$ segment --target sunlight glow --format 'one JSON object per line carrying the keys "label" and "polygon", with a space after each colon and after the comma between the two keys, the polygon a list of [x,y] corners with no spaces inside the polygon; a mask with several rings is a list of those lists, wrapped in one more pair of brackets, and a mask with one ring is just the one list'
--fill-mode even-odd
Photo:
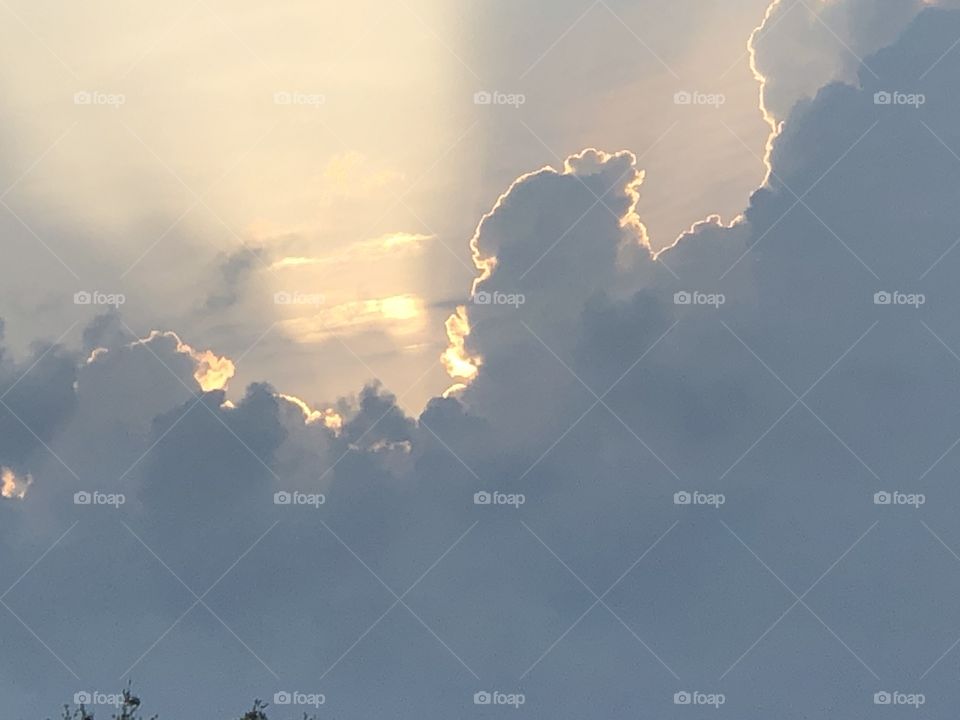
{"label": "sunlight glow", "polygon": [[761,35],[766,29],[778,7],[782,4],[783,0],[774,0],[767,9],[762,22],[750,34],[747,44],[749,59],[749,67],[759,85],[759,108],[764,120],[770,128],[770,133],[766,142],[763,160],[766,172],[762,185],[767,185],[772,172],[771,157],[776,139],[782,130],[783,122],[776,119],[766,106],[765,93],[768,80],[760,71],[757,64],[757,43]]}
{"label": "sunlight glow", "polygon": [[476,356],[471,356],[466,352],[465,342],[471,331],[465,306],[458,306],[455,313],[448,318],[445,324],[448,338],[450,345],[441,356],[441,360],[449,375],[453,378],[461,378],[469,382],[477,376],[482,359]]}
{"label": "sunlight glow", "polygon": [[178,335],[171,331],[162,332],[154,329],[146,338],[142,338],[130,344],[130,347],[150,342],[159,337],[167,337],[176,341],[176,351],[191,357],[196,364],[193,376],[204,392],[226,389],[229,380],[235,375],[235,365],[229,358],[218,356],[210,350],[198,351],[182,341]]}
{"label": "sunlight glow", "polygon": [[305,343],[325,341],[338,334],[351,334],[366,331],[381,331],[393,336],[409,335],[420,331],[425,324],[426,310],[424,300],[417,295],[406,294],[366,300],[352,301],[324,308],[306,315],[285,320],[281,324],[294,340]]}
{"label": "sunlight glow", "polygon": [[0,470],[0,495],[4,498],[21,500],[25,498],[28,489],[34,479],[28,474],[20,478],[16,476],[12,469],[3,466]]}
{"label": "sunlight glow", "polygon": [[297,406],[303,413],[305,424],[310,425],[317,423],[321,423],[328,429],[338,432],[342,429],[343,419],[334,409],[330,408],[321,411],[310,408],[305,401],[295,396],[279,392],[277,396]]}

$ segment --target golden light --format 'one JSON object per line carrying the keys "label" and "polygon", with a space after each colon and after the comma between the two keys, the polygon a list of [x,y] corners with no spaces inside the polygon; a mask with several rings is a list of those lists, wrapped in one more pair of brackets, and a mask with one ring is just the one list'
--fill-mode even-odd
{"label": "golden light", "polygon": [[471,331],[465,306],[458,306],[455,313],[448,318],[445,324],[450,347],[441,355],[441,360],[449,375],[453,378],[461,378],[469,382],[477,376],[482,361],[479,357],[471,356],[466,352],[465,341]]}
{"label": "golden light", "polygon": [[297,406],[303,414],[305,424],[310,425],[317,423],[322,423],[326,428],[334,431],[335,433],[342,429],[343,419],[334,409],[330,408],[321,411],[310,408],[306,402],[295,396],[282,393],[278,393],[279,397]]}
{"label": "golden light", "polygon": [[204,392],[215,390],[225,389],[229,380],[235,375],[235,365],[229,358],[218,356],[209,350],[198,353],[192,350],[192,355],[198,364],[194,376]]}
{"label": "golden light", "polygon": [[308,309],[309,314],[282,321],[282,325],[292,339],[302,343],[322,342],[337,334],[347,335],[377,329],[382,330],[392,336],[408,335],[419,332],[423,329],[426,317],[425,302],[417,295],[405,294],[381,298],[353,301],[318,309]]}
{"label": "golden light", "polygon": [[20,500],[24,499],[28,489],[33,481],[32,476],[28,474],[22,477],[18,478],[15,474],[12,469],[3,466],[0,470],[0,494],[3,498]]}
{"label": "golden light", "polygon": [[164,332],[153,330],[146,338],[142,338],[130,344],[130,348],[140,344],[145,344],[161,336],[173,339],[176,343],[176,351],[190,356],[196,364],[193,376],[204,392],[225,389],[229,381],[235,375],[235,365],[229,358],[217,355],[210,350],[198,351],[182,341],[178,335],[171,331]]}
{"label": "golden light", "polygon": [[757,43],[761,35],[766,29],[778,7],[782,4],[782,0],[774,0],[768,7],[761,23],[750,34],[747,44],[750,69],[759,86],[759,109],[764,120],[771,129],[766,143],[763,161],[767,171],[762,184],[766,185],[770,178],[772,171],[771,159],[775,142],[782,129],[782,125],[766,106],[765,93],[768,80],[760,71],[757,64]]}
{"label": "golden light", "polygon": [[390,297],[383,299],[381,306],[381,312],[384,318],[392,320],[409,320],[416,317],[420,314],[422,304],[418,299],[408,295]]}
{"label": "golden light", "polygon": [[275,270],[313,265],[323,262],[319,258],[305,257],[285,257],[271,264],[271,269]]}

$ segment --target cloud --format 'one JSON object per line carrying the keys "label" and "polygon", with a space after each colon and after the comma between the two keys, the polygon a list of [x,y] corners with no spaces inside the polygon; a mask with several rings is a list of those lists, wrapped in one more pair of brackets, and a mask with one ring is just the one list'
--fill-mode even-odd
{"label": "cloud", "polygon": [[235,305],[241,298],[250,274],[258,269],[258,264],[262,264],[263,248],[252,249],[245,247],[229,255],[223,259],[219,269],[221,286],[215,293],[207,297],[205,305],[207,310],[220,311]]}
{"label": "cloud", "polygon": [[424,242],[429,240],[434,236],[414,233],[398,232],[388,234],[368,240],[359,241],[346,246],[342,251],[330,256],[320,257],[286,256],[275,261],[270,267],[275,270],[293,269],[314,266],[335,266],[350,262],[383,260],[393,256],[399,256],[420,251]]}
{"label": "cloud", "polygon": [[73,385],[77,378],[79,355],[55,344],[38,343],[32,347],[29,355],[18,363],[8,352],[0,353],[0,383],[2,402],[0,406],[0,456],[5,464],[18,467],[39,447],[52,438],[76,406],[76,398]]}
{"label": "cloud", "polygon": [[762,104],[769,112],[770,119],[775,122],[785,119],[796,103],[815,94],[823,86],[835,81],[855,83],[861,71],[875,77],[876,70],[865,59],[893,42],[920,12],[931,6],[960,7],[954,0],[830,0],[808,3],[791,0],[774,0],[769,6],[761,23],[753,33],[748,44],[755,76],[761,82]]}
{"label": "cloud", "polygon": [[[423,326],[425,305],[422,298],[408,294],[348,302],[321,308],[322,301],[298,303],[309,307],[293,309],[297,316],[281,321],[281,326],[291,338],[300,343],[314,343],[324,341],[336,336],[347,336],[366,331],[383,330],[391,334],[402,335],[413,333]],[[293,296],[295,305],[297,298],[302,296]]]}
{"label": "cloud", "polygon": [[29,474],[18,478],[11,468],[2,467],[0,470],[0,496],[7,499],[13,499],[22,500],[26,495],[28,488],[33,482],[32,478]]}
{"label": "cloud", "polygon": [[[205,359],[173,333],[152,333],[136,343],[117,331],[118,317],[93,323],[83,353],[47,344],[18,361],[3,353],[4,402],[26,415],[37,436],[0,434],[0,464],[35,479],[22,503],[0,503],[0,571],[14,580],[44,556],[4,599],[44,643],[10,616],[9,650],[0,661],[0,685],[16,716],[49,712],[50,696],[70,698],[80,684],[110,688],[128,669],[165,714],[234,712],[219,699],[297,689],[326,693],[329,707],[343,716],[451,717],[471,712],[474,693],[487,688],[526,694],[525,710],[537,716],[620,717],[636,708],[667,716],[680,689],[724,693],[717,718],[875,717],[875,691],[925,692],[928,714],[943,717],[957,704],[956,595],[960,588],[955,525],[960,333],[955,321],[960,161],[943,147],[960,148],[960,54],[943,54],[960,34],[960,14],[927,9],[892,46],[868,58],[856,85],[831,83],[794,108],[774,146],[770,182],[754,194],[738,223],[700,222],[666,252],[651,252],[635,209],[643,175],[633,153],[590,150],[516,180],[481,221],[473,240],[479,291],[492,301],[465,304],[450,324],[456,363],[471,360],[469,385],[410,418],[389,391],[374,384],[331,403],[306,403],[284,392],[283,382],[253,384],[233,403],[195,378]],[[128,494],[123,510],[73,504],[80,489]],[[876,103],[875,93],[897,88],[926,96],[922,105]],[[873,501],[876,492],[927,497],[923,507]],[[301,492],[317,504],[275,503],[276,492]],[[476,492],[525,499],[516,504],[473,502]],[[673,500],[684,491],[696,499],[724,495],[723,505]],[[495,292],[524,302],[493,302]]]}
{"label": "cloud", "polygon": [[210,350],[198,351],[186,344],[173,332],[162,332],[154,330],[145,338],[134,341],[133,345],[147,346],[160,338],[171,340],[175,343],[175,349],[178,354],[189,356],[195,363],[193,378],[204,392],[224,389],[235,372],[235,366],[229,358],[218,356]]}

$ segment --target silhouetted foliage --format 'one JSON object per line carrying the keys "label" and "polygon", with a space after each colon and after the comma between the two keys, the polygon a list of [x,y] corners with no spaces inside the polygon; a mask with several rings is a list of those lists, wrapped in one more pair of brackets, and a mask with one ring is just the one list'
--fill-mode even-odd
{"label": "silhouetted foliage", "polygon": [[[148,718],[140,714],[141,700],[133,694],[129,684],[123,691],[119,714],[115,713],[111,716],[113,720],[159,720],[159,715],[153,715]],[[76,708],[65,704],[61,720],[95,720],[94,713],[86,709],[85,704],[81,704]],[[251,709],[241,716],[238,720],[270,720],[264,711],[269,705],[256,698]],[[303,720],[316,720],[304,713]]]}
{"label": "silhouetted foliage", "polygon": [[254,704],[252,709],[242,716],[241,720],[268,720],[267,716],[262,710],[268,706],[259,700],[254,700]]}

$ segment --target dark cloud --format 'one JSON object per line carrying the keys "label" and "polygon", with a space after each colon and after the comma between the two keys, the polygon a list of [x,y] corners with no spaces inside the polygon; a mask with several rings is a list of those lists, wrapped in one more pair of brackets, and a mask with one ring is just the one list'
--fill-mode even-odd
{"label": "dark cloud", "polygon": [[219,267],[220,282],[217,290],[208,296],[205,303],[205,308],[209,311],[221,311],[234,306],[239,302],[246,284],[252,271],[256,270],[264,262],[263,258],[265,253],[263,248],[249,248],[245,247],[222,258]]}

